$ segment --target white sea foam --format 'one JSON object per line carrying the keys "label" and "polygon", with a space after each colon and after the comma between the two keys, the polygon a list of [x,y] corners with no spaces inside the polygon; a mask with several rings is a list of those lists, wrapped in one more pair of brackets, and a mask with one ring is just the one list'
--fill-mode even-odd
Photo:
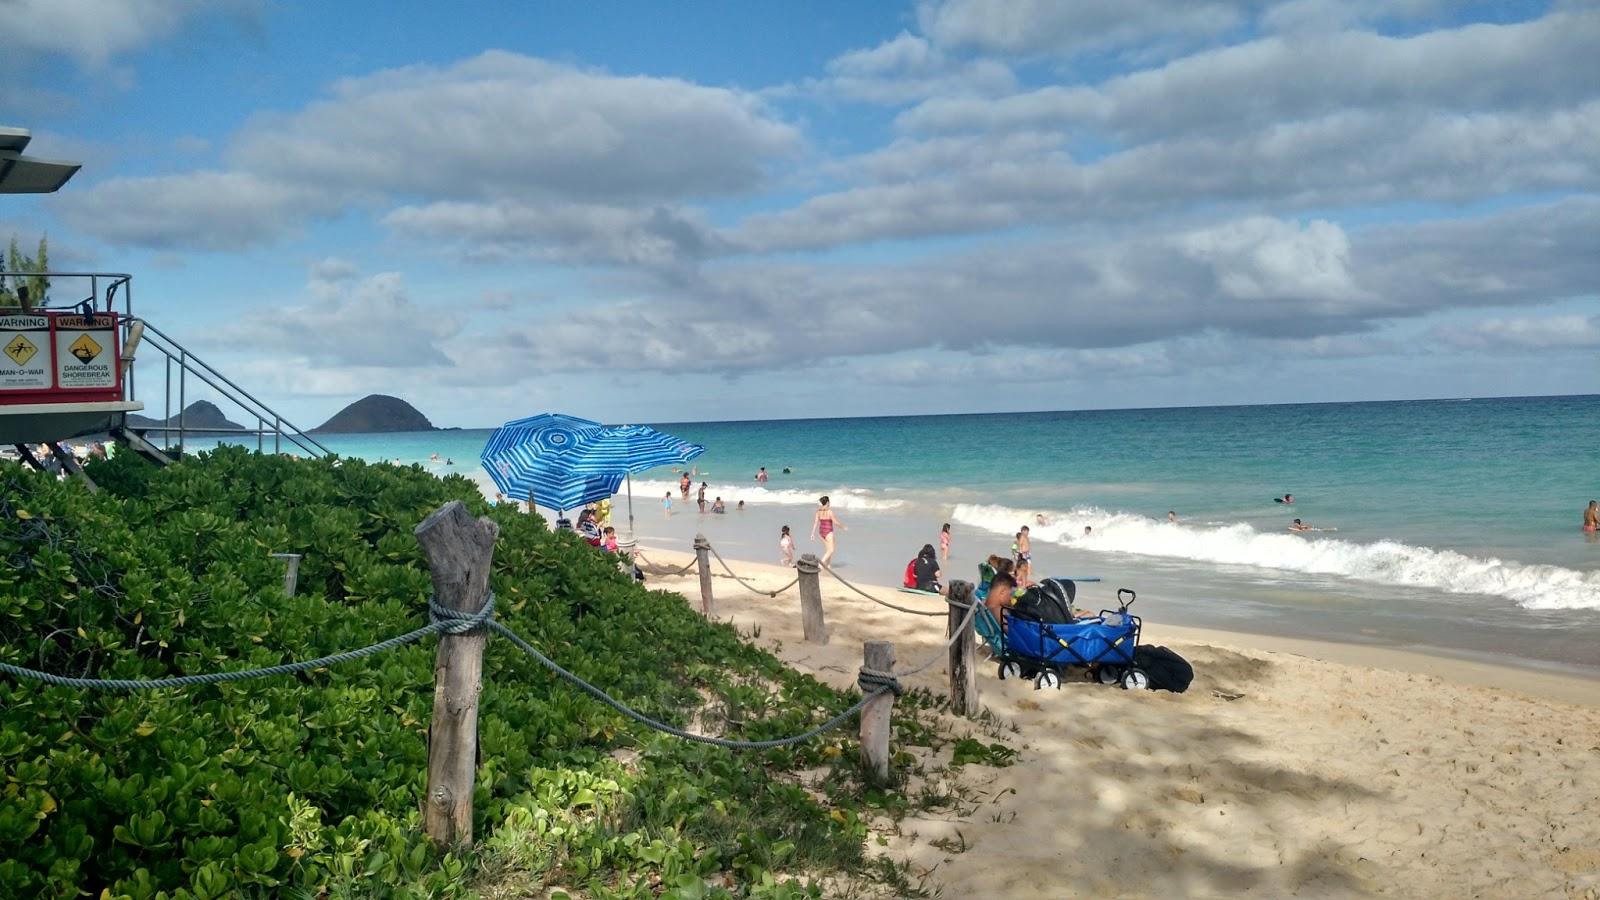
{"label": "white sea foam", "polygon": [[[839,488],[823,491],[765,488],[752,483],[733,485],[712,483],[707,492],[708,500],[720,495],[730,506],[742,500],[751,505],[762,504],[816,506],[819,497],[825,494],[830,497],[830,505],[836,509],[879,510],[893,510],[905,506],[905,500],[883,498],[863,489]],[[633,483],[633,492],[636,504],[652,497],[658,504],[665,493],[670,492],[676,504],[682,504],[677,482],[635,479]],[[700,479],[696,479],[690,502],[694,500]]]}
{"label": "white sea foam", "polygon": [[[1600,609],[1600,572],[1585,573],[1553,565],[1532,565],[1492,558],[1477,558],[1448,550],[1436,550],[1387,540],[1364,544],[1328,536],[1263,533],[1247,524],[1173,524],[1137,515],[1083,506],[1064,513],[1045,513],[1049,525],[1035,524],[1035,512],[990,505],[963,504],[956,507],[951,520],[1010,537],[1021,524],[1029,524],[1032,538],[1099,552],[1122,553],[1339,576],[1376,583],[1429,588],[1455,594],[1485,594],[1505,597],[1528,609]],[[1084,526],[1092,526],[1092,535],[1083,536]]]}

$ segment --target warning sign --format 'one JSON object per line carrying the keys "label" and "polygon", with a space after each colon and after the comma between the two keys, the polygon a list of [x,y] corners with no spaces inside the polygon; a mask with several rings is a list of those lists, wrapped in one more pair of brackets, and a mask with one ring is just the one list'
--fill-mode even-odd
{"label": "warning sign", "polygon": [[49,356],[44,350],[49,344],[49,321],[45,316],[14,315],[0,317],[0,361],[0,390],[49,389],[52,385]]}
{"label": "warning sign", "polygon": [[69,352],[83,365],[90,365],[103,349],[89,335],[85,334],[78,338],[69,348]]}
{"label": "warning sign", "polygon": [[54,320],[55,328],[55,353],[56,385],[63,389],[96,388],[114,388],[117,384],[117,362],[112,351],[115,341],[115,318],[111,316],[56,316]]}

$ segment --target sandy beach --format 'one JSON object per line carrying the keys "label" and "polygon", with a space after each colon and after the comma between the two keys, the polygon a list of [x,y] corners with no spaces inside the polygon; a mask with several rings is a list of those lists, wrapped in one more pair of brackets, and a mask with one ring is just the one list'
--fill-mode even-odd
{"label": "sandy beach", "polygon": [[[1081,682],[1038,692],[1029,681],[997,681],[992,663],[978,665],[981,705],[1000,720],[1019,756],[1009,768],[968,765],[961,776],[974,801],[955,812],[903,821],[884,849],[907,859],[943,897],[1177,896],[1324,897],[1600,897],[1600,683],[1566,675],[1532,672],[1394,650],[1174,627],[1147,619],[1143,643],[1168,645],[1194,664],[1196,678],[1188,693],[1130,692]],[[824,573],[822,583],[830,641],[822,646],[803,643],[795,591],[770,599],[743,588],[713,563],[717,613],[797,668],[840,687],[853,684],[864,639],[893,639],[901,667],[928,659],[944,641],[944,619],[908,615],[868,602]],[[794,578],[791,568],[728,560],[733,569],[760,588],[776,589]],[[699,608],[698,576],[651,577],[651,586],[683,593]],[[948,679],[942,663],[908,682],[945,694]],[[1116,585],[1085,585],[1078,605],[1108,605]],[[879,586],[868,591],[900,605],[933,607],[928,600]],[[693,559],[686,553],[643,548],[651,562],[675,566]]]}

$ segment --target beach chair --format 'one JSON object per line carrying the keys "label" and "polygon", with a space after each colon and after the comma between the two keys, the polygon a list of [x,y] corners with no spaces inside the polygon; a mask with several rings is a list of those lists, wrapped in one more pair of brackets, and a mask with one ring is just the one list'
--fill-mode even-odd
{"label": "beach chair", "polygon": [[975,615],[974,626],[977,633],[989,650],[991,659],[1002,659],[1005,655],[1005,640],[1003,631],[999,622],[992,612],[985,606],[980,606]]}

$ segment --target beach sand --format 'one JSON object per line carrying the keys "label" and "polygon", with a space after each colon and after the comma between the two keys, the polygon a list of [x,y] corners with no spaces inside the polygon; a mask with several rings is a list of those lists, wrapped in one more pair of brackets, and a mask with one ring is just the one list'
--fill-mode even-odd
{"label": "beach sand", "polygon": [[[1021,754],[1010,767],[965,766],[961,776],[972,802],[947,813],[903,820],[885,851],[907,860],[945,897],[1177,896],[1192,897],[1600,897],[1600,682],[1391,650],[1171,627],[1147,620],[1143,643],[1168,645],[1195,665],[1196,678],[1188,693],[1130,692],[1081,682],[1038,692],[1029,681],[997,681],[992,662],[978,665],[981,704],[1014,730],[1005,737]],[[803,643],[795,590],[774,599],[755,595],[724,575],[714,560],[716,612],[794,666],[838,687],[853,686],[864,639],[893,640],[901,669],[929,658],[944,642],[945,619],[907,615],[870,603],[825,574],[821,575],[830,642],[822,646]],[[777,588],[795,576],[790,568],[729,560],[731,567],[758,587]],[[651,577],[650,586],[682,593],[699,609],[698,576]],[[942,662],[908,684],[947,693],[947,673]],[[868,592],[900,605],[936,608],[930,599],[875,587]],[[651,563],[678,565],[693,559],[688,553],[644,549]],[[1079,605],[1106,605],[1114,587],[1089,585]]]}

